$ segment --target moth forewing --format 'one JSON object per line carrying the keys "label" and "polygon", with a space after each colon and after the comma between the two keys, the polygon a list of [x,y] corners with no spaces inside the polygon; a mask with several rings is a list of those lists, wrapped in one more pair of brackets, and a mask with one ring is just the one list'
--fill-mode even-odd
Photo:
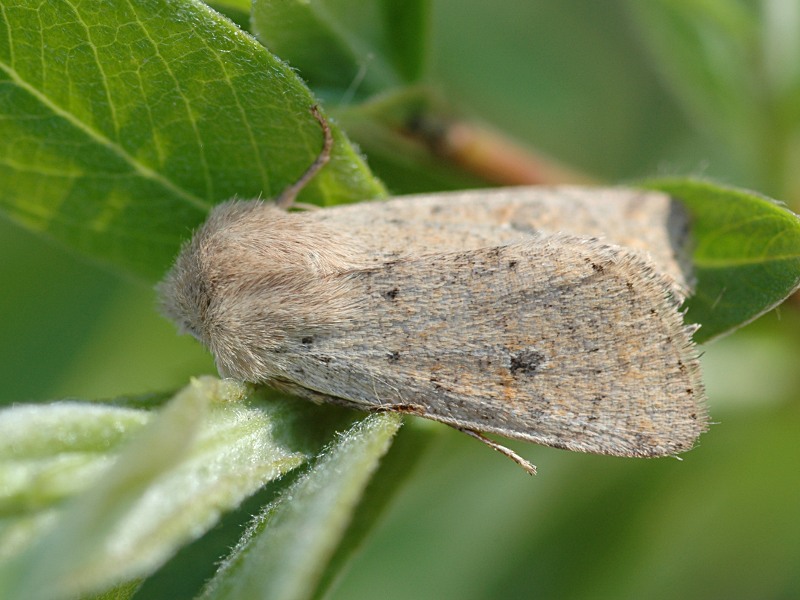
{"label": "moth forewing", "polygon": [[625,188],[587,188],[572,186],[547,187],[535,186],[405,196],[383,201],[339,206],[308,214],[307,218],[356,235],[377,260],[411,254],[473,249],[519,241],[536,232],[554,233],[562,232],[584,237],[597,237],[609,243],[629,248],[652,261],[657,270],[675,281],[673,291],[682,299],[691,288],[693,281],[690,268],[688,215],[680,203],[664,193]]}
{"label": "moth forewing", "polygon": [[684,326],[668,280],[632,251],[573,236],[539,234],[519,243],[459,252],[445,252],[409,257],[329,276],[329,282],[359,302],[361,308],[335,328],[305,329],[279,349],[280,356],[263,358],[280,362],[282,371],[277,378],[289,386],[365,408],[408,411],[464,429],[491,433],[567,449],[624,456],[659,456],[688,450],[707,425],[703,389],[690,329]]}

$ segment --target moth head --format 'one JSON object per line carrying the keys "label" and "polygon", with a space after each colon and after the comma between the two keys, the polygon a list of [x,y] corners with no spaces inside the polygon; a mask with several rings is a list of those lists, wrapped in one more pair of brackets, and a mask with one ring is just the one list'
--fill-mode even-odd
{"label": "moth head", "polygon": [[286,347],[294,338],[316,330],[341,319],[341,286],[330,281],[331,277],[352,267],[348,245],[336,243],[337,234],[303,217],[303,213],[287,213],[271,204],[258,201],[231,201],[217,206],[188,243],[183,246],[172,268],[158,288],[163,313],[175,322],[181,332],[190,333],[212,351],[221,374],[251,381],[261,381],[280,374],[278,362]]}
{"label": "moth head", "polygon": [[207,346],[206,318],[211,301],[211,293],[203,266],[203,261],[197,244],[192,241],[184,244],[174,264],[157,288],[162,313],[174,322],[181,334],[190,334]]}

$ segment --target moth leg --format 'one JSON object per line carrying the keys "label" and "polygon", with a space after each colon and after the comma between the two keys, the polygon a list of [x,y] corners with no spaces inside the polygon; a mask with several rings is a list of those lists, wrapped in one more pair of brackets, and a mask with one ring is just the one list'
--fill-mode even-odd
{"label": "moth leg", "polygon": [[275,200],[275,204],[280,208],[287,209],[292,206],[297,195],[329,161],[333,143],[333,139],[330,127],[327,122],[320,113],[317,105],[313,105],[310,110],[322,129],[323,135],[323,146],[317,158],[295,183],[283,190],[280,196]]}
{"label": "moth leg", "polygon": [[455,427],[460,431],[478,440],[506,456],[515,462],[531,475],[536,475],[536,466],[526,460],[510,449],[488,438],[479,432],[471,429]]}

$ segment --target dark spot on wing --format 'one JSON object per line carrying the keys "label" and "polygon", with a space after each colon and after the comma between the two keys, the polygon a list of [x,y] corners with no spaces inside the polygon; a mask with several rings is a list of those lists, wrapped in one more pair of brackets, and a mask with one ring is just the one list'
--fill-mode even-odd
{"label": "dark spot on wing", "polygon": [[512,375],[516,375],[520,373],[526,375],[532,375],[536,374],[539,368],[545,360],[545,357],[542,353],[535,350],[524,350],[511,354],[510,370]]}
{"label": "dark spot on wing", "polygon": [[382,296],[388,300],[395,300],[399,293],[399,288],[395,287],[390,290],[383,292],[382,291]]}

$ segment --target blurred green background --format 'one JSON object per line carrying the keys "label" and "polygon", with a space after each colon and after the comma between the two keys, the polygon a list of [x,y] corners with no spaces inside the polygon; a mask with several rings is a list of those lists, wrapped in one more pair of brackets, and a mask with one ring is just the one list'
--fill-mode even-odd
{"label": "blurred green background", "polygon": [[[800,317],[792,301],[744,329],[705,348],[704,365],[713,427],[683,459],[638,460],[589,456],[513,443],[513,447],[540,467],[533,480],[509,461],[444,426],[409,420],[408,427],[429,428],[438,439],[331,594],[335,598],[695,598],[800,598],[800,369]],[[764,140],[748,132],[753,123],[730,123],[724,132],[683,101],[645,48],[648,31],[634,18],[630,3],[581,1],[484,3],[474,0],[434,1],[431,79],[463,112],[602,180],[620,182],[653,175],[701,175],[770,194],[799,208],[791,175],[800,165],[788,149],[780,155],[789,168],[770,170],[747,159],[763,149]],[[172,326],[157,314],[153,290],[108,272],[5,221],[0,221],[0,315],[0,401],[7,403],[68,397],[95,398],[175,388],[192,375],[214,372],[212,361],[193,339],[176,336]],[[798,17],[798,2],[731,2],[708,5],[755,6]],[[793,48],[797,39],[774,40],[764,31],[764,39]],[[792,27],[783,23],[783,35],[791,36]],[[752,148],[731,143],[750,139]]]}

